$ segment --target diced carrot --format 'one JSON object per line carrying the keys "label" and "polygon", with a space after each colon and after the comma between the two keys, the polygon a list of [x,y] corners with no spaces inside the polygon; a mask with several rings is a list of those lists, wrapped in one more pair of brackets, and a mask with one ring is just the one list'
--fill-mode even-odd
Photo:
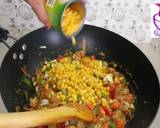
{"label": "diced carrot", "polygon": [[101,128],[109,128],[108,124],[106,123],[102,125],[104,126]]}
{"label": "diced carrot", "polygon": [[87,107],[91,110],[95,109],[93,108],[95,107],[91,104],[87,104]]}
{"label": "diced carrot", "polygon": [[96,58],[95,54],[94,56],[93,54],[90,58],[92,59],[90,60],[95,60]]}
{"label": "diced carrot", "polygon": [[36,75],[41,75],[42,73],[41,69],[37,68],[35,72]]}
{"label": "diced carrot", "polygon": [[111,108],[112,110],[116,110],[120,108],[121,107],[121,103],[117,101],[116,101],[112,103]]}
{"label": "diced carrot", "polygon": [[131,102],[133,100],[133,96],[134,95],[130,94],[126,96],[125,96],[124,100],[129,101],[127,102]]}
{"label": "diced carrot", "polygon": [[41,87],[40,89],[39,87],[39,90],[41,97],[46,97],[46,92],[45,88]]}
{"label": "diced carrot", "polygon": [[101,107],[100,108],[100,113],[101,115],[105,115],[106,114],[104,109]]}
{"label": "diced carrot", "polygon": [[61,55],[60,54],[57,58],[57,61],[60,62],[64,57]]}
{"label": "diced carrot", "polygon": [[120,80],[118,83],[118,80],[114,85],[117,89],[120,85]]}
{"label": "diced carrot", "polygon": [[116,124],[117,128],[125,128],[125,123],[123,119],[118,119],[116,122]]}

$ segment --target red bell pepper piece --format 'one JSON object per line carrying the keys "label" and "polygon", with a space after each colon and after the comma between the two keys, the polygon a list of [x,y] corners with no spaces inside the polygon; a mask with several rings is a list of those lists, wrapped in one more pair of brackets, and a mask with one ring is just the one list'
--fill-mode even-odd
{"label": "red bell pepper piece", "polygon": [[110,86],[109,95],[111,99],[114,99],[115,97],[116,91],[116,87],[113,85]]}
{"label": "red bell pepper piece", "polygon": [[60,124],[56,124],[56,128],[65,128],[65,123],[58,123]]}
{"label": "red bell pepper piece", "polygon": [[112,110],[106,107],[103,107],[104,110],[106,114],[107,115],[111,117],[113,116],[113,114]]}

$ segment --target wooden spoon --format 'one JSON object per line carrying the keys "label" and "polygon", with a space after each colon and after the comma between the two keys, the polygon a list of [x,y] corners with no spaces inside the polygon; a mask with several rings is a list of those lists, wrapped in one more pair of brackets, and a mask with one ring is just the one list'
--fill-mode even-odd
{"label": "wooden spoon", "polygon": [[25,128],[41,126],[45,126],[54,124],[64,122],[71,119],[80,119],[89,122],[94,120],[95,118],[94,114],[86,107],[79,105],[65,105],[67,106],[63,106],[51,109],[41,110],[25,112],[9,113],[0,114],[0,128]]}

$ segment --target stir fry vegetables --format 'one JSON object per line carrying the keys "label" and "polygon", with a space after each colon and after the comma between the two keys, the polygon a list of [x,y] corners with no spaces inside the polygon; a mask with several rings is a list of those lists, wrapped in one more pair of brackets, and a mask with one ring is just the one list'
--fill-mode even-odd
{"label": "stir fry vegetables", "polygon": [[90,56],[86,56],[83,51],[79,51],[71,55],[65,56],[59,55],[56,59],[44,62],[42,68],[36,70],[35,75],[33,81],[36,91],[35,97],[31,98],[30,101],[29,110],[45,109],[59,106],[71,103],[77,103],[82,104],[88,107],[96,116],[96,122],[87,123],[77,120],[72,120],[61,124],[57,124],[52,127],[59,128],[124,128],[128,117],[131,117],[135,109],[134,105],[135,99],[134,95],[130,91],[128,87],[128,83],[125,78],[123,74],[115,70],[115,68],[109,66],[109,65],[106,61],[98,60],[94,55]]}

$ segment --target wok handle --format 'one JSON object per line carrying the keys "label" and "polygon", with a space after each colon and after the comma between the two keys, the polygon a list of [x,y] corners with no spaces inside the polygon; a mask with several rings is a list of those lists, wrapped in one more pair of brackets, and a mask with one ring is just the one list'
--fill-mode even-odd
{"label": "wok handle", "polygon": [[58,123],[64,122],[74,118],[79,118],[86,121],[92,121],[93,119],[93,114],[87,110],[87,111],[83,109],[79,109],[78,107],[66,106],[63,106],[59,107],[51,109],[41,110],[25,112],[13,113],[0,114],[0,128],[25,128],[41,126],[45,126],[52,125]]}
{"label": "wok handle", "polygon": [[17,40],[17,39],[9,34],[9,31],[1,27],[0,28],[0,42],[4,43],[6,46],[6,47],[10,49],[10,47],[6,42],[7,39],[10,38],[14,40],[15,43]]}

